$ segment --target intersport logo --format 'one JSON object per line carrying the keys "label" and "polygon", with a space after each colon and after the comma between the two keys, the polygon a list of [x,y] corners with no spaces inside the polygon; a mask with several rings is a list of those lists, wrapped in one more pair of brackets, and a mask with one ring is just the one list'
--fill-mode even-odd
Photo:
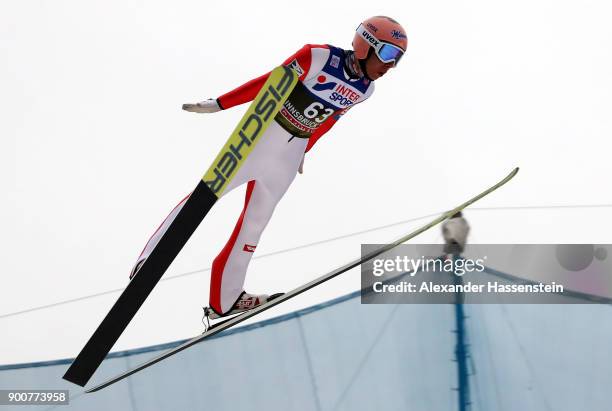
{"label": "intersport logo", "polygon": [[319,82],[313,86],[313,89],[317,91],[332,90],[336,87],[338,83],[333,81],[327,82],[327,78],[324,76],[319,76],[317,80]]}
{"label": "intersport logo", "polygon": [[318,91],[333,90],[327,98],[341,107],[347,107],[354,104],[362,97],[358,92],[347,85],[334,81],[327,81],[327,76],[322,75],[317,78],[318,83],[313,86],[313,90]]}

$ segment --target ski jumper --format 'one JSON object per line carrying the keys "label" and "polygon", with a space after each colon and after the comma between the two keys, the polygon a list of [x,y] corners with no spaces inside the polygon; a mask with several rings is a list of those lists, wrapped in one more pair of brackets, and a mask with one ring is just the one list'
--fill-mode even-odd
{"label": "ski jumper", "polygon": [[[352,69],[354,61],[352,53],[329,45],[313,45],[307,44],[282,63],[294,70],[299,77],[299,81],[283,106],[228,186],[223,195],[242,185],[247,184],[245,203],[237,223],[227,243],[213,262],[210,286],[210,307],[219,314],[228,312],[242,293],[248,265],[254,253],[262,233],[269,221],[277,204],[295,177],[304,155],[336,122],[350,107],[367,99],[374,91],[374,83]],[[216,99],[222,110],[253,100],[267,79],[269,73],[252,80]],[[133,276],[155,246],[178,213],[189,196],[187,196],[171,212],[147,243],[132,271]]]}

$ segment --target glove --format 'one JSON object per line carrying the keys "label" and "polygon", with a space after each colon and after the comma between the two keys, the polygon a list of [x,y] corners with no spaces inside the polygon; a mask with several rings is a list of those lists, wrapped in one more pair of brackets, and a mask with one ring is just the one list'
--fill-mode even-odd
{"label": "glove", "polygon": [[194,104],[186,103],[188,104],[183,104],[182,109],[186,111],[200,113],[212,113],[217,112],[221,110],[221,108],[215,99],[210,99]]}
{"label": "glove", "polygon": [[463,217],[461,212],[459,212],[443,223],[442,228],[443,235],[445,242],[444,252],[450,254],[459,254],[463,252],[467,242],[467,238],[470,230],[467,220]]}

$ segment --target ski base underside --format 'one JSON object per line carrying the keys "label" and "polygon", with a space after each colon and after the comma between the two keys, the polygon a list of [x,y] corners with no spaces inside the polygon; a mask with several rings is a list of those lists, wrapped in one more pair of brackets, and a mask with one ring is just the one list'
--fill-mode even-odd
{"label": "ski base underside", "polygon": [[376,250],[367,255],[355,260],[320,277],[277,298],[243,313],[217,323],[202,334],[138,366],[87,390],[87,393],[98,391],[121,380],[182,351],[210,337],[234,326],[258,314],[294,297],[376,257],[409,240],[426,231],[454,215],[502,186],[512,179],[518,172],[518,166],[503,179],[486,190],[453,209],[446,212],[436,219],[399,239]]}
{"label": "ski base underside", "polygon": [[106,356],[172,262],[181,249],[217,200],[215,195],[204,182],[200,181],[195,189],[151,254],[144,263],[137,274],[130,282],[65,374],[63,378],[80,386],[84,386]]}

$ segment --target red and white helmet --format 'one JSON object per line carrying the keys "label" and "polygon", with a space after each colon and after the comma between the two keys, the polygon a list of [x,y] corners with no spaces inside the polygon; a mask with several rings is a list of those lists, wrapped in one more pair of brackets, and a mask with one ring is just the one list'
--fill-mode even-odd
{"label": "red and white helmet", "polygon": [[385,63],[393,62],[397,64],[406,50],[407,46],[407,37],[404,29],[399,23],[390,17],[382,16],[376,16],[367,19],[361,23],[357,29],[352,44],[356,59],[362,60],[367,58],[370,48],[373,48],[376,54],[381,61]]}

